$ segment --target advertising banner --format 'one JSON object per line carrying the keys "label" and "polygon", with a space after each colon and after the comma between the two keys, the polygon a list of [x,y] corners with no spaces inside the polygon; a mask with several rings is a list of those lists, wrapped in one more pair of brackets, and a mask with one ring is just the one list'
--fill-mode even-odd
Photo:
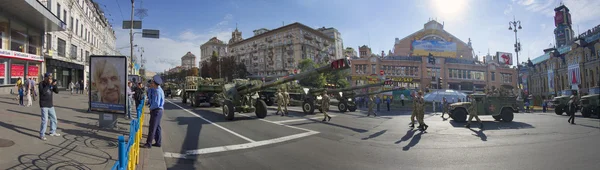
{"label": "advertising banner", "polygon": [[568,80],[569,84],[575,85],[580,84],[581,84],[581,77],[580,72],[579,63],[575,63],[577,64],[568,65]]}
{"label": "advertising banner", "polygon": [[549,92],[554,92],[554,74],[553,70],[549,70],[547,71],[548,73],[548,86]]}
{"label": "advertising banner", "polygon": [[452,42],[441,41],[429,40],[416,40],[412,42],[411,47],[412,55],[419,56],[428,56],[430,52],[433,55],[437,57],[450,57],[455,58],[456,56],[457,47],[456,43]]}
{"label": "advertising banner", "polygon": [[29,66],[28,69],[28,77],[34,77],[38,76],[39,68],[38,66]]}
{"label": "advertising banner", "polygon": [[2,79],[5,75],[5,64],[4,63],[0,63],[0,77],[2,77]]}
{"label": "advertising banner", "polygon": [[508,65],[512,65],[513,63],[513,58],[512,53],[502,52],[497,52],[498,63]]}
{"label": "advertising banner", "polygon": [[23,77],[24,75],[24,65],[15,64],[11,64],[11,77]]}
{"label": "advertising banner", "polygon": [[115,113],[125,113],[127,106],[126,97],[127,63],[125,56],[90,56],[90,69],[89,71],[91,80],[90,100],[90,110],[95,111]]}

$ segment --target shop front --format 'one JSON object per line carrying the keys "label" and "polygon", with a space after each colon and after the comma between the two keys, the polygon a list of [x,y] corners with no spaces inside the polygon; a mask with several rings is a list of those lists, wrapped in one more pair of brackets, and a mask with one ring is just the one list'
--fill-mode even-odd
{"label": "shop front", "polygon": [[74,63],[67,62],[59,60],[47,58],[46,61],[46,72],[52,73],[54,78],[57,80],[57,86],[60,88],[67,88],[69,83],[72,82],[74,83],[79,82],[84,79],[84,67],[85,66]]}

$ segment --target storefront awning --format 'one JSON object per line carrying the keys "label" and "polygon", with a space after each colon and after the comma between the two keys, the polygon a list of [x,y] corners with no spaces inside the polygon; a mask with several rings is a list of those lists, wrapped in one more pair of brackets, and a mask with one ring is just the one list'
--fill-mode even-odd
{"label": "storefront awning", "polygon": [[0,6],[1,10],[16,17],[21,21],[26,23],[32,27],[41,30],[48,32],[55,31],[64,31],[66,28],[66,24],[62,21],[39,2],[40,1],[34,0],[0,0]]}

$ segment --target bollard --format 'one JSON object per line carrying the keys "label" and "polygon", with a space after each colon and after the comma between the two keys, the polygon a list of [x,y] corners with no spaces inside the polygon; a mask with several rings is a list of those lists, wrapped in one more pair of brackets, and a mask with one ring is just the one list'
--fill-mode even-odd
{"label": "bollard", "polygon": [[119,136],[118,139],[118,150],[119,158],[118,156],[119,165],[118,169],[123,169],[127,166],[126,161],[126,150],[124,136]]}

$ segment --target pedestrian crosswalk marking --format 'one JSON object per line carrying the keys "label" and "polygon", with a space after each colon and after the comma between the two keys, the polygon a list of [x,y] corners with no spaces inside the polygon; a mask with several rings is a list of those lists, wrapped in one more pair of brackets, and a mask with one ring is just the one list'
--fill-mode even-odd
{"label": "pedestrian crosswalk marking", "polygon": [[[323,118],[323,116],[319,116],[315,117],[308,118],[296,119],[287,120],[277,121],[273,121],[274,123],[278,123],[282,124],[283,123],[287,123],[301,121],[314,120],[318,120]],[[329,115],[332,117],[336,117],[338,115]]]}

